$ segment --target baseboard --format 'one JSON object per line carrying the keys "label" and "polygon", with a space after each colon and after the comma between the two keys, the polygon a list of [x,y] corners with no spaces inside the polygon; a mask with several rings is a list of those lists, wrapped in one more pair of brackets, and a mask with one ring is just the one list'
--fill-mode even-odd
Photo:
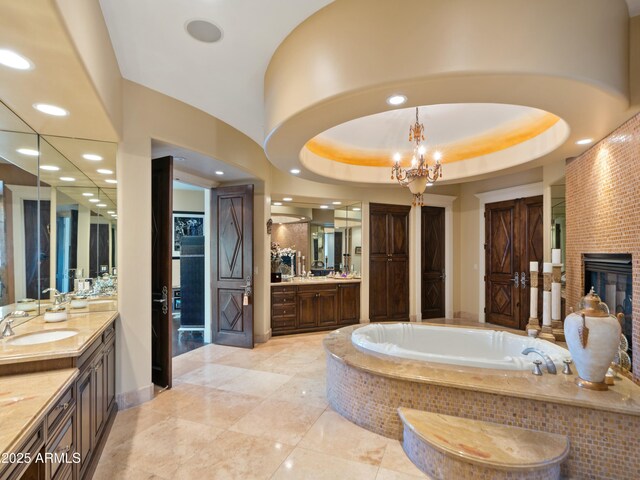
{"label": "baseboard", "polygon": [[272,332],[270,328],[267,333],[261,335],[257,334],[254,333],[254,343],[266,343],[272,336]]}
{"label": "baseboard", "polygon": [[479,318],[478,314],[474,313],[467,312],[461,311],[457,311],[459,312],[454,312],[454,318],[458,318],[463,319],[470,320],[478,322]]}
{"label": "baseboard", "polygon": [[151,384],[136,390],[116,394],[116,401],[120,410],[124,410],[142,404],[154,398],[154,385]]}

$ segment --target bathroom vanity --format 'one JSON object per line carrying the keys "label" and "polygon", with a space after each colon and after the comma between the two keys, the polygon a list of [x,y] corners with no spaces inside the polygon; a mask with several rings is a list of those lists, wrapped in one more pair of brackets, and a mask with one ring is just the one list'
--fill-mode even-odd
{"label": "bathroom vanity", "polygon": [[302,333],[336,329],[341,326],[350,325],[359,323],[360,317],[360,279],[327,279],[325,280],[298,280],[282,283],[275,283],[271,285],[271,327],[273,336],[288,334]]}
{"label": "bathroom vanity", "polygon": [[[119,313],[113,311],[69,315],[69,321],[57,324],[44,323],[41,315],[14,329],[16,336],[0,340],[0,391],[9,397],[0,396],[0,407],[5,402],[10,402],[10,408],[0,408],[0,479],[30,479],[59,480],[91,478],[117,410],[115,398],[115,322]],[[76,332],[73,336],[60,340],[27,345],[15,344],[15,339],[24,339],[59,331]]]}

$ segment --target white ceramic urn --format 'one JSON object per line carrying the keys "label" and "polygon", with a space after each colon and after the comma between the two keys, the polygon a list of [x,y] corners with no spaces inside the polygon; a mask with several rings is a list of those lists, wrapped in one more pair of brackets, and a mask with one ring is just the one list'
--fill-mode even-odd
{"label": "white ceramic urn", "polygon": [[569,350],[580,377],[575,380],[579,386],[595,390],[607,390],[607,386],[604,382],[605,376],[617,352],[620,340],[621,330],[620,324],[617,318],[609,314],[609,309],[592,288],[589,294],[584,297],[578,305],[577,311],[566,317],[564,324],[564,331]]}

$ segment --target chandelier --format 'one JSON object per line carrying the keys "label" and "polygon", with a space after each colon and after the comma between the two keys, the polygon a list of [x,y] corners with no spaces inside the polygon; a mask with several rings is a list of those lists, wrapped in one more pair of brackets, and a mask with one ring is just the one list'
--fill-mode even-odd
{"label": "chandelier", "polygon": [[416,206],[421,206],[424,204],[423,199],[423,194],[427,186],[431,186],[437,179],[442,177],[440,160],[441,156],[439,152],[434,153],[435,165],[429,165],[425,159],[426,147],[421,143],[424,139],[424,125],[419,122],[419,114],[417,106],[415,124],[409,127],[409,141],[414,143],[413,152],[413,156],[411,162],[411,168],[405,169],[400,166],[401,155],[397,152],[394,156],[394,164],[392,168],[391,175],[392,180],[396,179],[400,185],[408,187],[414,197],[412,205]]}

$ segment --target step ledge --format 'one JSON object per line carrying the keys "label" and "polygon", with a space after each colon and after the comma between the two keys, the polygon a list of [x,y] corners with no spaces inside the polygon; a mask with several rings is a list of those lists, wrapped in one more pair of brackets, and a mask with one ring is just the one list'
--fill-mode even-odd
{"label": "step ledge", "polygon": [[[482,421],[474,420],[400,407],[398,413],[403,423],[418,437],[426,444],[445,454],[466,462],[495,469],[513,471],[533,470],[549,467],[562,462],[568,456],[570,445],[567,436]],[[510,447],[516,445],[522,453],[536,451],[543,445],[548,451],[544,457],[539,456],[528,461],[523,461],[519,458],[515,461],[511,461],[491,459],[491,454],[486,447],[493,444],[486,441],[488,437],[492,440],[502,435],[507,436]],[[467,444],[457,444],[458,448],[433,430],[445,431],[455,428],[458,438],[462,432],[468,433]],[[494,445],[494,451],[507,458],[505,449]],[[525,435],[530,438],[517,440],[515,435],[520,436]]]}

